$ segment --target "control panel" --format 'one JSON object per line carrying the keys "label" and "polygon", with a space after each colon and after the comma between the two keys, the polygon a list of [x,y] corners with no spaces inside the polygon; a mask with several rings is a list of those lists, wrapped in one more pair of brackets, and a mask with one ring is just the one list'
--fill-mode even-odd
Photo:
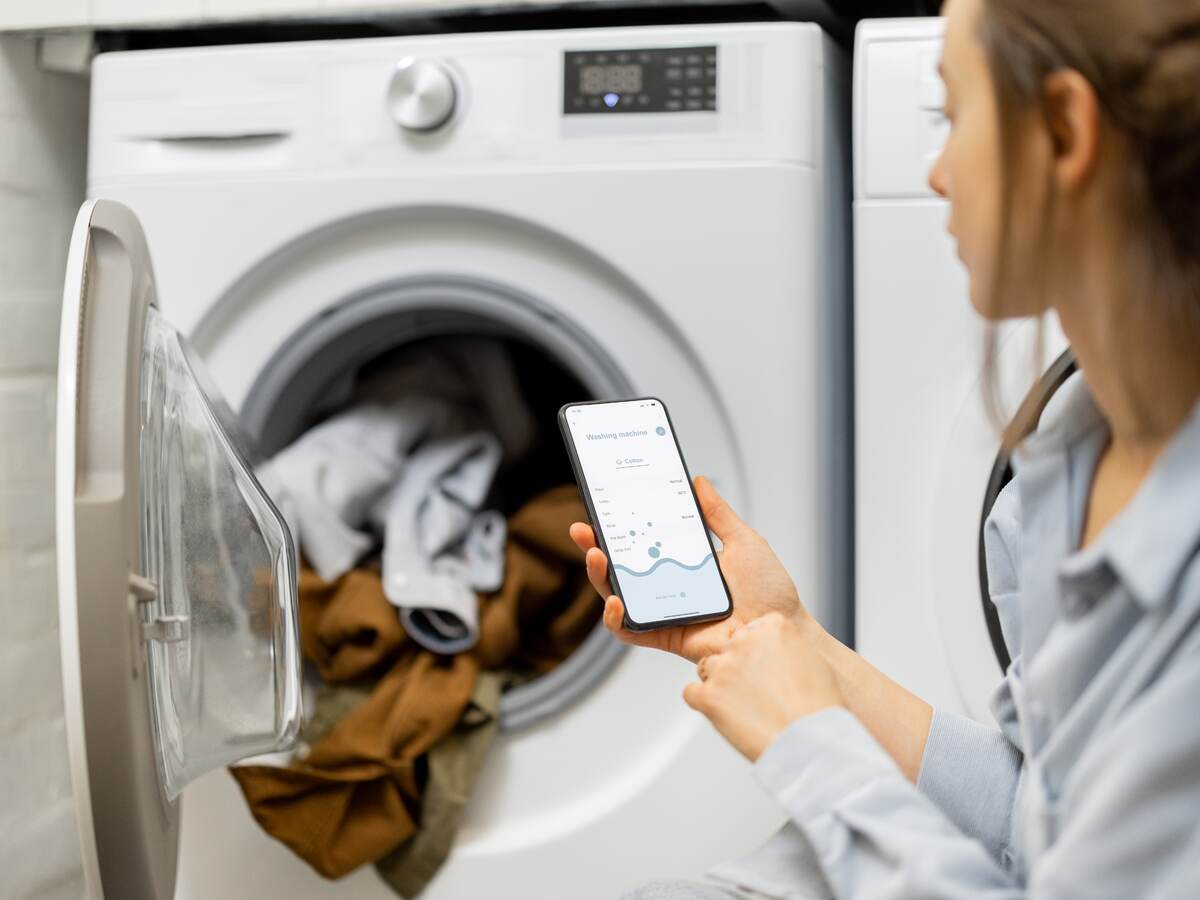
{"label": "control panel", "polygon": [[564,115],[695,112],[715,112],[717,108],[717,46],[711,45],[681,48],[569,51],[564,52]]}

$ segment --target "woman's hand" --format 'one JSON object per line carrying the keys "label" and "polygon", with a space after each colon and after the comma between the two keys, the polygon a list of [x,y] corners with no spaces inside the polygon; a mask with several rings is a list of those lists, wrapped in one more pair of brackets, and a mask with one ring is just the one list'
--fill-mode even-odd
{"label": "woman's hand", "polygon": [[812,620],[799,599],[793,582],[765,540],[742,521],[705,478],[697,477],[694,483],[704,520],[724,545],[717,553],[718,563],[732,594],[733,610],[731,617],[721,621],[641,632],[629,631],[623,627],[624,609],[620,599],[613,594],[608,578],[608,559],[597,546],[592,528],[584,523],[574,523],[570,530],[571,537],[585,553],[589,580],[605,600],[604,619],[606,627],[625,643],[669,651],[695,662],[720,650],[740,627],[768,613],[775,612],[788,619],[803,622]]}
{"label": "woman's hand", "polygon": [[792,721],[826,708],[845,705],[834,671],[822,653],[815,622],[800,622],[772,612],[738,629],[720,652],[700,658],[697,668],[702,681],[686,685],[683,696],[689,705],[706,716],[732,746],[754,762],[769,745]]}

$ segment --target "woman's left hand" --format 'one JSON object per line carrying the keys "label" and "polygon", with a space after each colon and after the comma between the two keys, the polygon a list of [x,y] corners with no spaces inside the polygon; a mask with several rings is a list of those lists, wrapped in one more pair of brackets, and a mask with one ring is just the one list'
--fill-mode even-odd
{"label": "woman's left hand", "polygon": [[812,628],[773,612],[738,628],[720,652],[703,657],[696,666],[702,681],[686,685],[683,698],[692,707],[706,716],[724,737],[749,760],[755,761],[772,741],[794,720],[828,707],[845,705],[832,668],[819,651]]}

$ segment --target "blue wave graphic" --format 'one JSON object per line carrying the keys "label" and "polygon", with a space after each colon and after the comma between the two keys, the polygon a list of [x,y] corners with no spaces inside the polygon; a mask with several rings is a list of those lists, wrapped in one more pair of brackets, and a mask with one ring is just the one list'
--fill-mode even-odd
{"label": "blue wave graphic", "polygon": [[633,570],[623,565],[618,564],[614,564],[614,568],[635,577],[644,577],[652,573],[666,563],[670,563],[684,570],[695,571],[706,565],[713,557],[711,553],[695,565],[686,565],[672,558],[666,557],[658,559],[649,569],[640,572]]}

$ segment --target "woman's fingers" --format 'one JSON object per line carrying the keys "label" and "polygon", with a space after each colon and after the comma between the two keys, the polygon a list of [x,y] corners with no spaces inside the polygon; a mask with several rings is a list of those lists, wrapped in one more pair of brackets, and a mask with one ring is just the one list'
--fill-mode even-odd
{"label": "woman's fingers", "polygon": [[605,627],[622,641],[636,646],[660,649],[661,639],[658,632],[634,632],[624,628],[624,607],[620,598],[615,595],[610,595],[606,599],[603,615]]}
{"label": "woman's fingers", "polygon": [[705,476],[698,476],[693,480],[696,493],[705,522],[710,529],[725,543],[740,529],[746,526],[729,505],[720,495]]}
{"label": "woman's fingers", "polygon": [[593,530],[590,525],[582,522],[575,522],[569,528],[569,534],[574,543],[585,553],[589,550],[597,546]]}
{"label": "woman's fingers", "polygon": [[707,716],[709,709],[709,700],[707,692],[704,685],[698,682],[693,682],[686,684],[683,693],[683,700],[693,709]]}
{"label": "woman's fingers", "polygon": [[589,580],[601,597],[607,597],[613,593],[608,577],[608,560],[602,551],[596,548],[592,548],[585,554],[585,564]]}

